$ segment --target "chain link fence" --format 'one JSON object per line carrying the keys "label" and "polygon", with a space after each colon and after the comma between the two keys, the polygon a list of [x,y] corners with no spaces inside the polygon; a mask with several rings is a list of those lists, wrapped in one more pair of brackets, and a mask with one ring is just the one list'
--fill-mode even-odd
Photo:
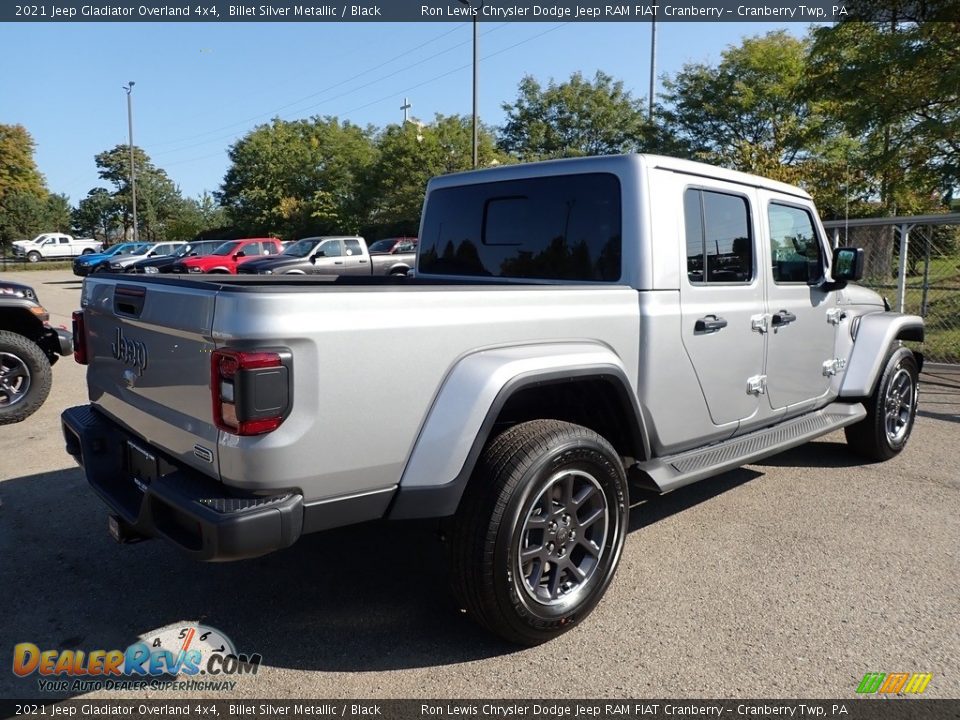
{"label": "chain link fence", "polygon": [[[840,221],[825,223],[835,242],[841,246],[862,247],[865,252],[864,277],[860,284],[875,290],[886,297],[893,309],[898,310],[901,302],[903,312],[922,316],[925,320],[925,340],[923,349],[926,361],[960,364],[960,215],[862,220]],[[906,258],[901,258],[906,233]]]}

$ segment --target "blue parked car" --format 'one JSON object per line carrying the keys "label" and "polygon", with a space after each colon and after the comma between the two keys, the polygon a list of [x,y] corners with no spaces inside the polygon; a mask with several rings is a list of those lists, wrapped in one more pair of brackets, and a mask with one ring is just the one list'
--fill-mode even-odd
{"label": "blue parked car", "polygon": [[85,276],[109,267],[110,258],[119,255],[137,254],[149,247],[152,243],[129,242],[116,245],[101,253],[84,255],[75,259],[73,263],[73,273],[78,276]]}

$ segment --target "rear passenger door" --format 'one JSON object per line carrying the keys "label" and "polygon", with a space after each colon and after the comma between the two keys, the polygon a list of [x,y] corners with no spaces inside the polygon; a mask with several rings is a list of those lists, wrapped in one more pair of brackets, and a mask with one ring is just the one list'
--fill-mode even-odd
{"label": "rear passenger door", "polygon": [[835,293],[824,290],[821,283],[824,276],[826,246],[815,221],[812,206],[764,193],[769,254],[767,311],[769,320],[767,357],[768,395],[771,409],[787,408],[787,414],[796,414],[821,404],[829,390],[831,370],[834,362],[837,327],[840,319]]}
{"label": "rear passenger door", "polygon": [[371,275],[370,263],[363,251],[360,241],[354,238],[346,238],[343,240],[344,246],[343,268],[339,271],[343,274],[356,275]]}
{"label": "rear passenger door", "polygon": [[680,287],[683,344],[693,366],[714,426],[729,426],[732,435],[740,422],[750,420],[761,411],[759,398],[763,383],[764,337],[753,324],[764,311],[764,289],[761,275],[754,214],[756,197],[754,189],[712,181],[709,186],[689,184],[683,190],[686,267],[681,274]]}

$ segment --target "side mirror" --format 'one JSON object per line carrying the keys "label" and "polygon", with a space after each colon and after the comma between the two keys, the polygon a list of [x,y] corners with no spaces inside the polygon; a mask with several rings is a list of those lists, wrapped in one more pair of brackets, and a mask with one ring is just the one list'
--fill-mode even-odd
{"label": "side mirror", "polygon": [[835,249],[833,255],[832,277],[835,282],[844,282],[860,280],[863,276],[864,260],[864,252],[862,248],[841,247]]}
{"label": "side mirror", "polygon": [[242,250],[240,250],[233,255],[233,259],[237,259],[245,256],[245,252]]}
{"label": "side mirror", "polygon": [[157,254],[156,251],[150,251],[152,252],[148,253],[148,257],[153,257]]}

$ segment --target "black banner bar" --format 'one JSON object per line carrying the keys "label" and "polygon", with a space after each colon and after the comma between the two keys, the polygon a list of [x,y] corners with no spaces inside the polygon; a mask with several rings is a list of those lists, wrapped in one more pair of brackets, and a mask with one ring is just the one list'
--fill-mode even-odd
{"label": "black banner bar", "polygon": [[960,700],[930,700],[911,697],[876,697],[868,699],[763,700],[642,700],[632,699],[610,700],[324,700],[217,700],[88,700],[74,699],[56,702],[48,700],[0,700],[0,718],[135,718],[174,717],[198,720],[217,718],[224,720],[246,720],[254,718],[283,718],[290,720],[385,718],[389,720],[444,720],[470,718],[493,718],[500,720],[675,720],[723,718],[754,720],[769,718],[780,719],[835,718],[847,720],[943,720],[960,717]]}
{"label": "black banner bar", "polygon": [[403,22],[445,22],[471,20],[475,15],[479,21],[556,22],[746,22],[831,22],[856,19],[859,10],[865,7],[862,0],[817,0],[774,2],[751,0],[676,0],[672,2],[593,2],[586,0],[391,0],[226,0],[61,0],[30,2],[6,0],[0,4],[0,22],[361,22],[380,21]]}

